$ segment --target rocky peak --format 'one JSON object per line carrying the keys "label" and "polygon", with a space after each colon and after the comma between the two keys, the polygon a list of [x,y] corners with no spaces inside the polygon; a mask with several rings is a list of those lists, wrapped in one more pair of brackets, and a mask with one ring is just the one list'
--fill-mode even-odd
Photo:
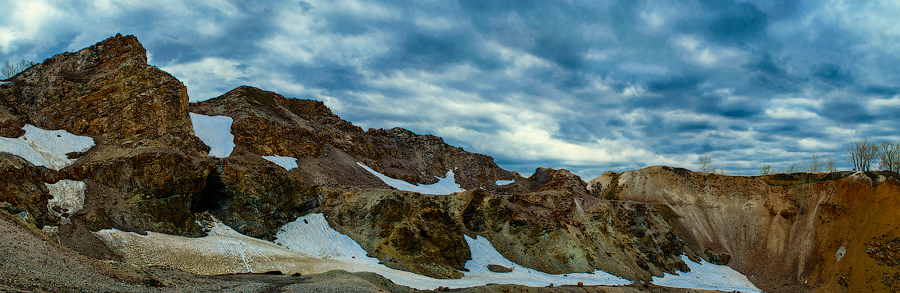
{"label": "rocky peak", "polygon": [[[500,169],[490,157],[466,152],[460,148],[447,145],[441,138],[430,135],[418,135],[403,128],[363,130],[337,116],[320,101],[287,98],[276,93],[246,86],[242,86],[214,99],[191,104],[191,111],[199,114],[228,116],[233,119],[232,132],[235,136],[235,144],[255,154],[265,156],[276,155],[296,158],[312,167],[299,170],[310,184],[334,186],[352,186],[365,181],[344,174],[367,175],[356,172],[363,170],[355,164],[360,161],[375,170],[393,178],[401,179],[414,184],[433,184],[452,170],[458,183],[465,188],[493,188],[497,179],[513,180],[518,178],[516,173]],[[376,186],[366,183],[367,188]]]}
{"label": "rocky peak", "polygon": [[583,197],[590,194],[587,188],[587,184],[578,176],[565,169],[556,169],[541,167],[536,169],[533,175],[525,180],[497,189],[497,193],[510,194],[535,192],[556,191],[563,191],[572,195]]}
{"label": "rocky peak", "polygon": [[134,36],[117,35],[95,45],[73,53],[65,53],[54,56],[16,76],[0,89],[0,133],[11,138],[22,134],[19,129],[25,124],[31,124],[44,129],[63,129],[73,134],[93,137],[99,145],[112,144],[117,145],[141,143],[173,146],[184,151],[195,152],[204,148],[198,139],[194,136],[187,110],[188,98],[186,90],[182,83],[167,73],[147,64],[146,51]]}

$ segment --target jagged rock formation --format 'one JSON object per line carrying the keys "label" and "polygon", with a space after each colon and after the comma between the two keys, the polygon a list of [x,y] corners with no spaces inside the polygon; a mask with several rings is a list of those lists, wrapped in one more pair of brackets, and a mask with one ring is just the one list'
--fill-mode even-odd
{"label": "jagged rock formation", "polygon": [[227,116],[233,119],[232,132],[235,136],[235,144],[259,155],[276,155],[297,158],[299,167],[295,171],[306,183],[337,188],[360,187],[387,187],[384,183],[356,165],[358,161],[389,177],[401,179],[413,184],[434,184],[450,170],[454,170],[456,182],[464,188],[495,188],[495,180],[515,180],[521,178],[518,174],[499,168],[489,156],[471,153],[445,144],[441,138],[429,135],[418,135],[402,128],[364,130],[341,119],[319,101],[286,98],[276,93],[246,86],[241,86],[219,97],[191,105],[191,112],[212,116]]}
{"label": "jagged rock formation", "polygon": [[352,237],[375,256],[389,266],[437,277],[453,277],[462,275],[458,271],[469,257],[466,242],[460,237],[451,237],[462,234],[486,237],[508,259],[525,266],[556,274],[602,270],[628,279],[649,281],[652,277],[688,267],[677,257],[683,253],[697,256],[685,248],[669,223],[672,212],[664,206],[601,200],[589,195],[584,182],[570,171],[541,168],[531,177],[493,192],[477,189],[449,195],[434,196],[411,193],[370,190],[331,194],[323,203],[322,209],[335,229]]}
{"label": "jagged rock formation", "polygon": [[[243,233],[257,237],[272,238],[275,228],[295,219],[317,205],[317,191],[253,153],[238,151],[234,157],[223,159],[206,156],[209,149],[194,134],[188,111],[188,97],[182,83],[167,73],[147,64],[146,52],[135,37],[118,35],[75,53],[65,53],[52,57],[16,76],[0,89],[0,133],[10,138],[22,135],[22,125],[31,124],[43,129],[62,129],[74,134],[92,137],[97,144],[87,152],[69,154],[69,158],[77,160],[74,164],[57,172],[32,167],[19,168],[16,162],[9,178],[22,178],[0,182],[0,189],[14,190],[17,200],[6,200],[17,209],[27,209],[35,216],[37,227],[61,225],[60,231],[75,231],[66,235],[91,238],[89,231],[112,228],[142,233],[149,231],[188,236],[200,236],[205,234],[195,222],[194,213],[208,210]],[[83,209],[70,217],[71,223],[60,222],[34,210],[46,203],[49,196],[40,182],[52,183],[62,179],[82,181],[87,185]],[[29,185],[21,180],[30,181],[37,188],[18,192]],[[72,239],[71,243],[88,242],[96,239]]]}
{"label": "jagged rock formation", "polygon": [[77,160],[74,165],[61,170],[56,177],[87,182],[88,188],[85,201],[85,209],[72,217],[75,227],[95,229],[116,227],[123,230],[143,232],[148,230],[187,235],[201,235],[200,231],[190,218],[188,202],[190,197],[202,188],[204,178],[211,172],[211,164],[196,157],[208,149],[194,136],[187,110],[188,98],[183,84],[167,73],[147,64],[146,53],[135,37],[118,35],[75,53],[64,53],[45,60],[16,76],[0,89],[0,110],[4,135],[14,137],[22,134],[19,129],[25,124],[31,124],[43,129],[62,129],[74,134],[92,137],[97,144],[86,153],[69,155]]}
{"label": "jagged rock formation", "polygon": [[166,145],[187,152],[193,152],[204,149],[202,143],[194,136],[187,113],[188,101],[187,93],[182,83],[167,73],[147,64],[146,51],[134,36],[118,35],[75,53],[65,53],[54,56],[16,76],[0,90],[2,97],[0,103],[6,116],[2,124],[8,137],[16,137],[22,134],[19,130],[25,124],[31,124],[46,129],[64,129],[73,134],[93,137],[98,145],[116,145],[126,147],[135,147],[144,144]]}
{"label": "jagged rock formation", "polygon": [[47,202],[51,198],[44,182],[54,182],[58,181],[53,171],[44,167],[37,167],[22,158],[6,153],[0,153],[0,177],[4,181],[0,186],[0,202],[10,213],[18,215],[26,221],[38,227],[55,223],[60,219],[47,211]]}

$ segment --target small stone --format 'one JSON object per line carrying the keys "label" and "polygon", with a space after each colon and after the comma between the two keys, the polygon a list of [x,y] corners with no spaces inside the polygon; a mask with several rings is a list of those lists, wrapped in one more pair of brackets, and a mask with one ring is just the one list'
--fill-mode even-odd
{"label": "small stone", "polygon": [[513,268],[509,268],[502,266],[493,264],[489,264],[488,267],[489,270],[493,272],[502,273],[508,273],[513,271]]}

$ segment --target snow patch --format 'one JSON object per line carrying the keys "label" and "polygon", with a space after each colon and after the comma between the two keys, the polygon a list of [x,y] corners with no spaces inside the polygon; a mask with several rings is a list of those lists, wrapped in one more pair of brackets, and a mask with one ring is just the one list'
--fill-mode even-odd
{"label": "snow patch", "polygon": [[[276,270],[289,274],[297,272],[304,274],[315,274],[339,269],[351,272],[371,272],[379,274],[398,284],[422,290],[433,289],[439,287],[460,288],[478,286],[491,283],[533,286],[563,285],[581,282],[585,285],[624,285],[632,282],[598,270],[593,273],[576,273],[564,275],[552,275],[518,265],[502,256],[485,237],[472,238],[464,236],[470,248],[472,259],[465,264],[467,271],[461,279],[438,279],[390,268],[379,264],[377,259],[369,257],[357,242],[331,228],[322,214],[317,213],[304,216],[279,228],[274,243],[242,235],[218,221],[200,223],[210,228],[206,237],[192,238],[149,232],[147,236],[111,229],[93,232],[111,248],[125,257],[127,262],[139,265],[166,265],[194,273],[210,275],[249,272],[259,273]],[[725,266],[692,263],[682,255],[683,260],[689,265],[691,272],[678,275],[667,275],[663,278],[654,278],[654,283],[665,286],[728,291],[760,292],[745,276]],[[494,273],[486,267],[491,264],[501,265],[514,270],[508,273]]]}
{"label": "snow patch", "polygon": [[411,184],[405,181],[392,178],[378,172],[359,162],[357,164],[376,176],[384,182],[389,185],[400,190],[410,191],[428,194],[442,195],[457,192],[465,191],[462,187],[455,183],[455,178],[452,170],[448,171],[444,178],[440,178],[437,183],[429,185],[417,185]]}
{"label": "snow patch", "polygon": [[23,158],[36,166],[44,166],[57,171],[70,165],[76,161],[68,158],[65,154],[73,152],[84,152],[94,146],[94,140],[90,137],[74,135],[64,130],[58,130],[50,131],[41,129],[31,125],[26,125],[22,128],[26,133],[21,137],[15,139],[11,138],[0,137],[0,152],[7,152]]}
{"label": "snow patch", "polygon": [[200,223],[208,228],[207,236],[194,238],[149,232],[145,235],[113,229],[101,230],[93,233],[117,253],[123,256],[126,262],[138,265],[165,265],[198,274],[211,275],[242,273],[261,273],[278,270],[286,274],[300,273],[305,274],[323,273],[331,270],[342,269],[353,265],[349,264],[315,258],[309,255],[289,250],[274,243],[242,235],[214,218],[212,222]]}
{"label": "snow patch", "polygon": [[263,156],[263,158],[284,168],[290,170],[298,167],[297,160],[296,158],[290,157],[279,156],[275,155],[276,156]]}
{"label": "snow patch", "polygon": [[192,123],[195,135],[205,144],[210,147],[209,155],[220,158],[228,157],[235,147],[234,141],[234,137],[231,133],[232,118],[225,116],[209,116],[193,113],[189,113]]}
{"label": "snow patch", "polygon": [[[283,226],[277,234],[275,242],[279,243],[292,250],[324,259],[337,260],[355,265],[344,269],[353,272],[365,271],[380,274],[398,284],[422,290],[434,289],[439,286],[451,288],[460,288],[484,285],[491,283],[508,284],[518,284],[530,286],[546,286],[552,283],[557,285],[582,283],[586,285],[623,285],[631,282],[601,271],[590,273],[581,273],[564,275],[552,275],[518,265],[503,257],[485,237],[475,239],[465,236],[471,252],[472,260],[468,261],[465,266],[468,270],[461,279],[437,279],[404,271],[397,270],[378,264],[378,259],[369,257],[359,244],[346,235],[340,233],[331,228],[322,214],[309,214]],[[496,273],[487,269],[488,264],[495,264],[513,268],[511,273]]]}
{"label": "snow patch", "polygon": [[58,182],[53,184],[45,183],[45,184],[53,198],[48,201],[48,211],[60,217],[67,218],[83,208],[84,202],[84,192],[86,188],[85,182],[70,180],[61,180]]}
{"label": "snow patch", "polygon": [[495,185],[499,186],[503,186],[511,184],[515,182],[515,180],[496,180],[495,183]]}
{"label": "snow patch", "polygon": [[653,283],[662,286],[711,290],[727,291],[754,292],[763,292],[752,284],[746,276],[738,272],[727,266],[714,264],[702,261],[699,264],[690,260],[682,254],[681,259],[690,267],[690,272],[682,272],[676,275],[666,273],[662,278],[658,277],[653,277]]}

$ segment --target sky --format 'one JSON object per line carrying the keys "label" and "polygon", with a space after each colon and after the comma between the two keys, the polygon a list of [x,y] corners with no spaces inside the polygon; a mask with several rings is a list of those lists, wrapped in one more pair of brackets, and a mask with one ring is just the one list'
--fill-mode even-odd
{"label": "sky", "polygon": [[29,60],[39,62],[61,52],[80,50],[118,33],[137,36],[149,53],[149,63],[170,73],[185,84],[192,102],[213,98],[241,85],[250,85],[291,97],[323,101],[335,114],[365,129],[401,127],[442,137],[449,144],[494,157],[500,167],[529,175],[538,167],[567,168],[587,180],[608,171],[625,171],[658,164],[698,170],[698,156],[710,156],[713,165],[731,174],[755,175],[765,163],[777,168],[808,160],[812,154],[835,158],[841,170],[852,168],[843,158],[846,144],[860,139],[900,141],[900,53],[900,1],[730,1],[726,0],[642,1],[571,0],[549,1],[458,0],[378,1],[355,0],[261,1],[115,1],[0,0],[6,17],[0,18],[0,61]]}

